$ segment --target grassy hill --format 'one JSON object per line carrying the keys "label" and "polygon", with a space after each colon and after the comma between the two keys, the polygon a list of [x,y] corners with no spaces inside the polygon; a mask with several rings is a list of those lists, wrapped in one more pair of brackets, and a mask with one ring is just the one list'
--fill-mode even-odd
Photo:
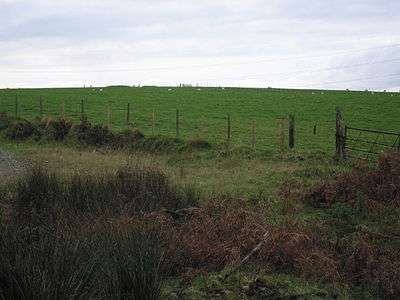
{"label": "grassy hill", "polygon": [[[155,134],[175,136],[176,109],[180,110],[181,122],[180,134],[182,138],[201,138],[216,143],[222,142],[226,139],[227,123],[227,114],[231,116],[232,145],[241,146],[251,146],[251,123],[255,121],[257,149],[275,151],[277,146],[277,118],[283,117],[287,118],[289,114],[294,114],[296,123],[296,148],[305,151],[334,151],[335,106],[342,109],[346,123],[352,126],[398,132],[400,125],[399,115],[400,93],[383,93],[338,91],[224,88],[187,88],[145,87],[139,88],[123,87],[91,88],[35,89],[0,89],[0,110],[15,114],[15,99],[18,98],[18,115],[23,118],[32,119],[40,115],[39,98],[43,99],[43,116],[61,116],[63,102],[66,116],[78,122],[80,116],[82,99],[84,103],[84,111],[91,122],[107,124],[108,120],[108,105],[111,104],[111,123],[113,128],[117,129],[125,127],[127,104],[131,106],[130,121],[147,135],[152,134],[152,116],[155,111]],[[316,135],[312,132],[315,124],[317,128]]]}

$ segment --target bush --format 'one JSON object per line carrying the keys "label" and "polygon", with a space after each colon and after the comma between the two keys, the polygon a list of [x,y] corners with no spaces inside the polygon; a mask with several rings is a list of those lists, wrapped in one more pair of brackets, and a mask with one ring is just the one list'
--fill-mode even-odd
{"label": "bush", "polygon": [[81,143],[85,143],[86,137],[87,132],[91,129],[92,125],[91,124],[87,119],[88,118],[84,117],[80,120],[82,121],[78,124],[73,124],[69,133],[69,138],[76,141],[77,142]]}
{"label": "bush", "polygon": [[45,133],[47,137],[49,140],[62,141],[68,134],[72,126],[73,125],[71,121],[64,119],[57,119],[55,120],[49,119],[46,124],[45,128]]}
{"label": "bush", "polygon": [[27,121],[21,120],[17,120],[19,121],[14,121],[10,123],[5,131],[5,135],[8,139],[15,140],[21,140],[26,139],[34,135],[39,133],[38,129],[31,123]]}
{"label": "bush", "polygon": [[211,148],[211,144],[208,142],[204,140],[200,139],[191,139],[193,140],[188,140],[186,143],[187,148],[192,149],[207,149]]}
{"label": "bush", "polygon": [[79,143],[88,145],[99,146],[109,146],[115,148],[123,148],[139,142],[145,137],[137,128],[131,129],[126,129],[115,133],[108,129],[108,127],[100,125],[93,125],[84,117],[79,124],[72,126],[70,133],[70,139]]}
{"label": "bush", "polygon": [[93,125],[85,118],[82,119],[80,124],[71,127],[70,136],[71,139],[83,144],[97,146],[111,145],[114,139],[114,135],[107,126],[99,125]]}
{"label": "bush", "polygon": [[95,125],[89,129],[86,133],[84,142],[89,145],[101,146],[110,144],[112,142],[113,138],[113,134],[109,129],[107,126],[99,125]]}
{"label": "bush", "polygon": [[134,145],[133,144],[133,148],[137,150],[141,150],[151,152],[166,152],[179,151],[183,148],[184,144],[180,139],[160,136],[153,136],[148,138],[140,140],[139,142]]}
{"label": "bush", "polygon": [[0,113],[0,131],[4,130],[5,129],[9,127],[7,126],[9,126],[11,122],[11,118],[5,113]]}
{"label": "bush", "polygon": [[132,129],[126,129],[121,131],[114,134],[114,139],[112,143],[114,148],[123,148],[137,143],[143,139],[144,139],[144,134],[141,132],[136,128]]}

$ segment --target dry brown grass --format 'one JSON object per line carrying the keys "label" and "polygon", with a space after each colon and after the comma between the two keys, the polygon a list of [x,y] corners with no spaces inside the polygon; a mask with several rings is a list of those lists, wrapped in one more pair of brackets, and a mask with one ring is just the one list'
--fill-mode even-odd
{"label": "dry brown grass", "polygon": [[344,202],[354,204],[361,198],[368,202],[368,206],[372,209],[382,209],[376,202],[391,205],[400,206],[400,153],[386,153],[381,156],[376,167],[371,167],[361,160],[350,172],[342,174],[331,180],[318,185],[305,195],[305,198],[311,202],[314,206],[323,207],[328,207],[337,202]]}

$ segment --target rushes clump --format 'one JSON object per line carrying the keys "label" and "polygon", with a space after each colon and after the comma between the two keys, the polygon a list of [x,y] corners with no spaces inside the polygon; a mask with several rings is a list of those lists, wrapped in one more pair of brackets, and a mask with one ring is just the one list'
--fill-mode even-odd
{"label": "rushes clump", "polygon": [[[186,205],[192,196],[180,190],[171,183],[163,172],[150,168],[124,168],[113,174],[94,176],[75,175],[70,178],[64,178],[50,173],[42,168],[33,168],[17,182],[12,191],[12,212],[10,220],[0,223],[0,299],[67,299],[78,298],[105,299],[156,299],[160,298],[163,275],[166,271],[164,257],[165,242],[160,235],[160,231],[151,228],[145,220],[145,216],[149,213],[165,209],[176,209]],[[119,220],[125,218],[136,221],[131,224],[118,223],[110,226],[114,220]]]}
{"label": "rushes clump", "polygon": [[161,295],[161,288],[162,280],[166,272],[163,247],[160,243],[161,238],[157,232],[150,230],[143,223],[140,225],[136,224],[136,228],[120,228],[112,233],[109,239],[109,244],[107,249],[109,260],[106,274],[108,279],[107,282],[106,294],[108,299],[125,299],[150,300],[159,299]]}
{"label": "rushes clump", "polygon": [[96,293],[94,288],[97,278],[95,272],[97,263],[91,254],[91,245],[84,240],[70,239],[56,235],[46,228],[41,227],[1,226],[0,237],[0,299],[68,299],[91,298]]}
{"label": "rushes clump", "polygon": [[16,219],[22,222],[38,221],[55,222],[58,217],[65,217],[70,215],[74,217],[81,216],[118,215],[122,213],[131,215],[147,213],[164,209],[175,210],[197,203],[196,194],[176,187],[161,170],[154,168],[128,167],[122,168],[115,173],[92,176],[86,175],[76,175],[65,179],[50,173],[42,168],[37,167],[32,169],[18,181],[14,195],[14,202]]}

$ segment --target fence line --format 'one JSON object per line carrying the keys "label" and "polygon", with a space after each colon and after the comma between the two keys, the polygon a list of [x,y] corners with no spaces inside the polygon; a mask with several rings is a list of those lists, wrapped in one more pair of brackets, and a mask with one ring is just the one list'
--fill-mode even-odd
{"label": "fence line", "polygon": [[[61,113],[56,113],[55,104],[45,100],[41,95],[37,101],[25,103],[16,94],[15,101],[14,115],[22,118],[26,117],[31,119],[35,116],[42,118],[50,115],[74,119],[78,121],[85,117],[89,120],[94,117],[99,123],[104,123],[110,128],[119,128],[125,126],[137,126],[145,131],[150,129],[152,135],[164,133],[170,134],[174,131],[172,124],[175,123],[175,137],[182,137],[182,127],[185,131],[183,137],[201,137],[207,135],[207,139],[211,139],[215,141],[224,141],[229,145],[234,142],[240,145],[247,145],[254,149],[265,149],[277,145],[278,150],[282,153],[289,149],[305,148],[318,149],[323,145],[325,150],[332,148],[332,144],[325,146],[322,141],[327,141],[334,129],[322,124],[318,125],[319,129],[317,133],[317,123],[313,122],[307,127],[300,121],[301,126],[295,126],[295,117],[291,115],[277,120],[276,126],[271,126],[271,118],[267,121],[269,125],[263,127],[259,119],[249,118],[250,129],[241,121],[237,123],[230,113],[218,115],[212,112],[207,114],[206,122],[204,115],[201,119],[201,124],[196,124],[190,119],[190,115],[185,114],[179,109],[175,109],[175,119],[171,111],[167,114],[158,112],[156,117],[156,108],[151,109],[150,124],[146,122],[146,118],[135,109],[135,118],[132,113],[132,105],[129,101],[124,105],[119,105],[111,101],[106,102],[106,111],[105,118],[98,106],[89,110],[90,105],[86,98],[72,101],[70,98],[66,97],[61,100]],[[1,101],[1,110],[10,112],[10,102]],[[274,132],[279,138],[273,138]],[[148,107],[143,111],[149,111]],[[196,122],[200,122],[197,117]],[[158,124],[163,125],[158,128]]]}

